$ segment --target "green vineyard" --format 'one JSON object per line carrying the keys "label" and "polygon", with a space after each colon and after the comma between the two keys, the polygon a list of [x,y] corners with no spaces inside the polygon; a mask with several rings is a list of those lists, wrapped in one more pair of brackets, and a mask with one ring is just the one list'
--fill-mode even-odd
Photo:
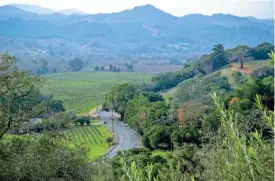
{"label": "green vineyard", "polygon": [[110,137],[110,133],[106,130],[106,128],[102,126],[81,126],[62,131],[62,133],[65,139],[69,141],[69,143],[73,146],[83,146],[89,149],[88,154],[89,160],[93,160],[104,154],[108,148],[108,144],[106,142],[106,138]]}
{"label": "green vineyard", "polygon": [[45,80],[45,85],[41,87],[42,93],[48,95],[53,95],[54,99],[63,101],[66,111],[72,111],[78,114],[83,114],[87,113],[97,106],[104,103],[104,96],[113,85],[123,82],[131,82],[135,84],[140,84],[144,82],[148,83],[153,75],[144,75],[133,73],[123,73],[101,72],[97,73],[93,72],[71,72],[69,73],[62,73],[43,76]]}

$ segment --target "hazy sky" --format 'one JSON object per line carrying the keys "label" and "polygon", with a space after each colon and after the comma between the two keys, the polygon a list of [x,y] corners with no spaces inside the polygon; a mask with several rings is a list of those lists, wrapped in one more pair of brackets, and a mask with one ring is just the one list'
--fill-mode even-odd
{"label": "hazy sky", "polygon": [[259,18],[274,18],[274,0],[211,0],[0,0],[1,5],[14,3],[27,4],[32,4],[50,8],[56,10],[66,9],[70,9],[74,8],[91,14],[104,12],[117,12],[125,9],[129,9],[134,7],[138,5],[151,4],[158,8],[177,16],[182,16],[188,14],[195,13],[199,13],[203,14],[210,15],[214,13],[224,13],[233,14],[239,16],[253,16]]}

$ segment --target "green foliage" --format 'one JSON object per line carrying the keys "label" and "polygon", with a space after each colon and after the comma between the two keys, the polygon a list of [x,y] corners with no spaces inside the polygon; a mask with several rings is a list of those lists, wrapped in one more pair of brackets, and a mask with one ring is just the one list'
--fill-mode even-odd
{"label": "green foliage", "polygon": [[[76,117],[74,113],[72,112],[59,112],[61,113],[57,113],[52,116],[49,120],[50,123],[54,125],[54,130],[58,130],[70,128],[71,124],[74,123]],[[45,128],[47,129],[45,130],[51,130],[49,129]]]}
{"label": "green foliage", "polygon": [[269,58],[268,53],[269,53],[274,50],[274,46],[270,43],[268,42],[264,42],[253,48],[252,48],[250,52],[253,57],[257,60],[264,60]]}
{"label": "green foliage", "polygon": [[134,129],[140,132],[140,133],[142,132],[140,126],[141,122],[142,122],[145,120],[146,116],[145,112],[147,107],[149,103],[149,101],[146,97],[139,95],[140,96],[135,95],[135,97],[127,103],[126,109],[125,112],[125,121]]}
{"label": "green foliage", "polygon": [[133,72],[134,70],[133,65],[129,63],[126,62],[124,65],[126,70],[126,72]]}
{"label": "green foliage", "polygon": [[23,72],[18,71],[18,70],[15,66],[15,58],[11,56],[7,55],[2,55],[0,58],[0,141],[5,133],[9,131],[12,128],[20,125],[24,122],[28,122],[31,118],[35,118],[39,115],[43,113],[44,111],[41,101],[29,101],[30,97],[33,92],[37,91],[40,82],[41,82],[40,78],[35,76],[31,76]]}
{"label": "green foliage", "polygon": [[178,107],[183,103],[190,100],[199,100],[205,102],[203,103],[211,104],[210,98],[210,94],[213,92],[218,92],[221,94],[231,89],[229,84],[228,81],[227,77],[223,76],[219,73],[213,73],[215,74],[210,74],[203,77],[199,77],[191,79],[184,81],[178,85],[177,90],[175,91],[171,105],[172,109],[174,109],[173,112],[176,112]]}
{"label": "green foliage", "polygon": [[110,147],[110,145],[113,141],[113,137],[109,137],[106,139],[106,143],[110,144],[109,145]]}
{"label": "green foliage", "polygon": [[131,83],[122,83],[112,87],[106,95],[106,102],[109,108],[121,114],[121,119],[123,120],[124,118],[125,110],[127,106],[128,101],[132,99],[134,97],[136,89],[134,85]]}
{"label": "green foliage", "polygon": [[142,92],[141,95],[145,97],[151,102],[153,102],[164,101],[163,97],[158,93],[154,92]]}
{"label": "green foliage", "polygon": [[80,147],[73,150],[66,146],[64,142],[60,141],[60,137],[56,135],[50,134],[46,134],[42,136],[32,137],[28,136],[23,138],[15,137],[7,141],[0,141],[0,180],[12,181],[17,180],[63,180],[86,181],[90,180],[90,173],[88,163],[85,157],[86,151]]}
{"label": "green foliage", "polygon": [[155,84],[153,90],[156,91],[164,91],[174,87],[184,80],[191,78],[196,74],[190,69],[192,68],[185,68],[181,70],[174,72],[168,72],[157,74],[156,76],[152,77],[152,82]]}
{"label": "green foliage", "polygon": [[270,63],[273,67],[274,63],[274,59],[275,57],[273,49],[270,54],[269,52],[268,55],[270,59]]}
{"label": "green foliage", "polygon": [[85,63],[79,58],[76,58],[72,59],[69,63],[69,65],[72,71],[77,72],[79,72],[83,67]]}
{"label": "green foliage", "polygon": [[171,131],[171,127],[165,126],[155,126],[150,129],[149,133],[146,133],[149,135],[150,147],[154,149],[160,148],[164,149],[171,146],[170,143],[171,143],[170,139]]}
{"label": "green foliage", "polygon": [[[256,131],[249,134],[250,136],[241,135],[236,125],[236,119],[235,115],[233,111],[229,111],[224,108],[224,105],[217,96],[216,93],[212,95],[216,108],[219,112],[221,122],[220,133],[214,145],[211,145],[212,148],[207,148],[210,150],[205,150],[207,154],[204,161],[206,169],[204,173],[207,180],[238,180],[238,178],[245,180],[274,180],[274,174],[273,170],[274,166],[273,157],[273,146],[268,141],[264,140],[260,134]],[[269,120],[273,118],[265,114],[263,110],[260,110],[265,118]],[[262,109],[259,97],[257,103],[259,108]]]}
{"label": "green foliage", "polygon": [[251,74],[252,77],[255,78],[259,78],[261,79],[268,76],[273,76],[274,78],[274,67],[267,66],[253,70],[253,72]]}
{"label": "green foliage", "polygon": [[48,66],[48,62],[46,60],[42,60],[41,64],[40,73],[39,71],[40,75],[42,75],[47,74],[49,71]]}
{"label": "green foliage", "polygon": [[77,119],[75,121],[76,125],[77,124],[79,123],[82,127],[85,123],[88,127],[89,126],[91,122],[89,117],[81,116],[77,117]]}
{"label": "green foliage", "polygon": [[251,79],[247,82],[241,87],[236,89],[234,94],[236,95],[234,96],[241,98],[241,100],[232,106],[235,106],[233,107],[240,106],[241,106],[239,110],[238,108],[237,111],[246,110],[247,110],[251,109],[254,103],[254,97],[258,94],[262,96],[263,96],[264,101],[265,105],[266,106],[270,109],[273,110],[274,103],[273,98],[274,100],[274,81],[270,80],[274,78],[271,77],[267,77],[263,79]]}

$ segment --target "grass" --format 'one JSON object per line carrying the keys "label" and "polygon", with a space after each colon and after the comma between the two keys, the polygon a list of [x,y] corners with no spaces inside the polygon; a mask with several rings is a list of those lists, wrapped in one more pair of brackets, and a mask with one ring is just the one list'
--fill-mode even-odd
{"label": "grass", "polygon": [[152,152],[152,156],[160,156],[164,158],[166,158],[168,153],[171,151],[163,150],[155,150]]}
{"label": "grass", "polygon": [[176,90],[176,86],[175,88],[170,89],[167,91],[163,93],[161,93],[161,94],[166,102],[169,103],[169,98],[170,100],[171,96],[172,98]]}
{"label": "grass", "polygon": [[96,126],[81,126],[66,130],[62,131],[62,133],[66,139],[67,140],[68,140],[71,147],[83,146],[88,149],[88,154],[87,154],[89,161],[91,161],[99,157],[105,153],[109,147],[107,143],[106,142],[106,138],[110,137],[110,134],[104,126],[98,125]]}
{"label": "grass", "polygon": [[91,121],[90,119],[91,123],[99,123],[101,121],[96,119],[91,119]]}
{"label": "grass", "polygon": [[53,95],[54,99],[63,101],[66,110],[73,111],[79,114],[85,114],[95,107],[104,103],[104,96],[113,85],[123,82],[131,82],[135,84],[140,84],[144,82],[150,82],[150,80],[152,75],[146,74],[129,73],[123,72],[124,73],[101,72],[97,73],[95,72],[72,72],[68,73],[61,73],[43,76],[45,80],[44,86],[40,88],[42,93],[48,95]]}

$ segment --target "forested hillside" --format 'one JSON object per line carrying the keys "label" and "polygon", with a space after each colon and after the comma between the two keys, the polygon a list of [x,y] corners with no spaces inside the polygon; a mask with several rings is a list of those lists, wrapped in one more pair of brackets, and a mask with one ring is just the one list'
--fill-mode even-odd
{"label": "forested hillside", "polygon": [[[149,181],[156,180],[164,181],[169,180],[226,180],[230,181],[239,178],[243,180],[274,180],[274,148],[273,144],[274,132],[274,52],[268,53],[268,59],[263,66],[254,68],[252,72],[248,74],[232,70],[230,77],[223,73],[231,59],[238,62],[240,69],[247,67],[252,61],[246,62],[242,53],[238,60],[231,57],[239,52],[239,48],[224,50],[222,45],[213,45],[213,52],[207,60],[203,56],[192,65],[184,64],[184,68],[180,72],[164,74],[169,78],[165,84],[169,84],[183,72],[189,72],[190,76],[179,77],[179,83],[170,101],[165,101],[156,88],[157,83],[132,84],[131,82],[124,82],[111,87],[105,97],[105,103],[102,107],[120,114],[120,120],[136,131],[140,137],[143,148],[129,150],[120,152],[113,158],[100,159],[94,162],[89,162],[106,150],[111,144],[115,144],[107,131],[99,125],[90,125],[94,120],[84,116],[77,116],[72,112],[65,111],[62,101],[55,100],[50,96],[46,96],[40,93],[39,87],[43,82],[40,77],[20,72],[16,67],[15,58],[8,55],[1,56],[0,93],[1,114],[0,145],[0,180],[100,180],[104,181],[121,180]],[[265,56],[266,48],[270,48],[270,44],[265,43],[251,49],[247,55],[255,57]],[[210,68],[211,71],[202,71],[204,67]]]}
{"label": "forested hillside", "polygon": [[182,59],[190,58],[210,51],[210,45],[221,43],[227,48],[231,48],[240,44],[245,44],[251,46],[255,46],[263,41],[272,42],[274,38],[273,25],[272,20],[263,20],[241,17],[237,17],[232,15],[216,14],[212,16],[197,15],[197,14],[180,17],[173,16],[150,5],[146,5],[137,7],[117,13],[89,15],[66,15],[57,13],[49,14],[37,14],[33,12],[25,11],[14,6],[4,6],[0,7],[0,38],[1,42],[0,47],[0,52],[9,52],[23,59],[38,59],[42,57],[61,58],[66,58],[76,56],[92,59],[118,60],[125,59],[131,60],[136,59],[168,59],[176,57]]}
{"label": "forested hillside", "polygon": [[[186,77],[179,83],[173,96],[167,104],[157,92],[149,92],[154,91],[154,87],[146,85],[136,88],[131,84],[121,84],[112,88],[106,97],[106,106],[121,114],[121,118],[141,135],[145,149],[137,149],[123,152],[115,158],[94,166],[93,179],[104,178],[103,180],[115,180],[123,178],[125,180],[221,180],[232,180],[239,178],[246,180],[274,180],[274,162],[273,151],[274,125],[273,121],[274,115],[274,53],[269,53],[270,61],[266,66],[255,68],[251,74],[236,72],[232,71],[233,80],[237,87],[232,87],[227,77],[221,73],[229,59],[223,50],[216,51],[222,45],[215,45],[213,49],[215,51],[211,56],[216,68],[209,72],[199,72],[190,77]],[[198,62],[205,66],[212,60],[202,58]],[[238,65],[245,67],[252,62],[245,62]],[[226,51],[234,54],[238,48]],[[166,73],[165,76],[171,77],[174,73]],[[187,64],[184,69],[192,70]],[[171,79],[162,84],[168,83],[175,81]],[[109,164],[114,167],[108,170]],[[253,51],[260,48],[253,48]],[[219,59],[214,58],[219,55]],[[183,72],[177,72],[178,75]]]}

